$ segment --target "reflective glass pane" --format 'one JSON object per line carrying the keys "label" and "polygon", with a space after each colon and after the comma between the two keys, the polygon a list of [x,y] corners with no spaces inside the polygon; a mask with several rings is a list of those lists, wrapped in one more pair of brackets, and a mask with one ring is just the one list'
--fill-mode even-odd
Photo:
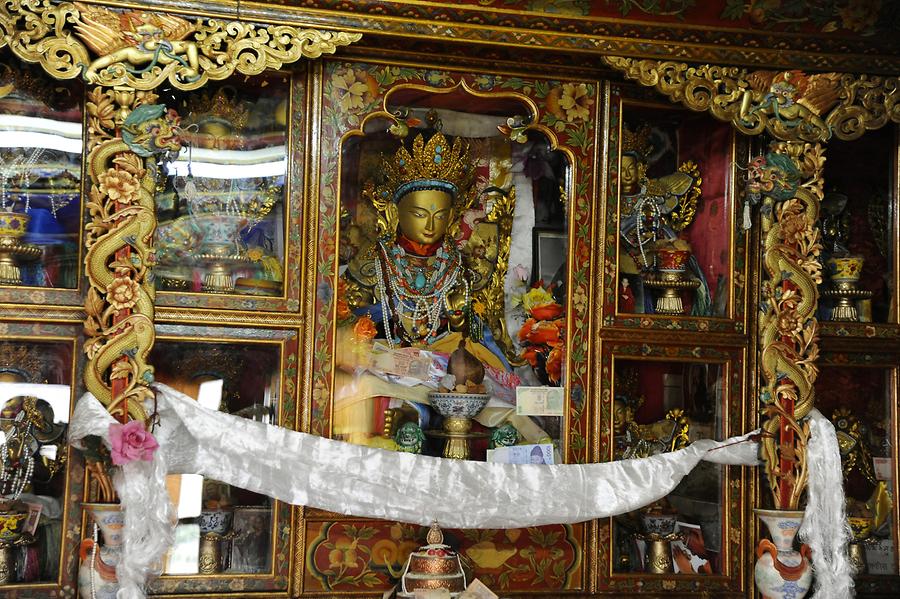
{"label": "reflective glass pane", "polygon": [[79,233],[81,221],[82,111],[83,88],[78,81],[55,81],[41,70],[7,58],[0,61],[0,285],[75,288],[78,284],[79,262]]}
{"label": "reflective glass pane", "polygon": [[816,384],[816,406],[835,426],[842,459],[847,510],[855,541],[850,546],[850,553],[860,566],[862,575],[897,575],[896,500],[892,495],[894,487],[893,478],[895,454],[894,443],[896,425],[892,419],[892,409],[897,400],[892,381],[895,374],[891,369],[868,367],[846,367],[831,365],[820,369]]}
{"label": "reflective glass pane", "polygon": [[819,313],[823,320],[850,322],[898,322],[893,267],[897,259],[897,233],[894,229],[897,207],[897,182],[895,178],[895,130],[889,126],[870,133],[855,141],[845,142],[838,140],[829,143],[824,175],[826,186],[821,205],[819,225],[823,242],[822,260],[824,267]]}
{"label": "reflective glass pane", "polygon": [[731,316],[732,260],[732,222],[731,173],[734,154],[734,134],[731,127],[707,116],[689,111],[626,104],[623,108],[619,170],[619,230],[617,311],[623,313],[727,317]]}
{"label": "reflective glass pane", "polygon": [[185,145],[177,160],[167,164],[168,176],[164,191],[156,196],[157,212],[160,223],[157,233],[157,252],[159,265],[156,271],[157,288],[161,290],[272,296],[282,296],[284,273],[284,218],[288,136],[286,126],[290,95],[289,76],[274,73],[207,86],[202,92],[174,96],[170,101],[181,114]]}
{"label": "reflective glass pane", "polygon": [[[679,449],[699,438],[723,438],[722,408],[725,404],[723,364],[650,361],[615,360],[613,423],[616,459],[645,457]],[[642,509],[614,518],[613,551],[615,572],[678,573],[710,574],[723,572],[723,508],[722,504],[724,467],[702,461],[667,497]]]}
{"label": "reflective glass pane", "polygon": [[[273,499],[195,475],[170,475],[168,481],[169,491],[178,512],[179,521],[176,531],[176,542],[166,559],[164,570],[166,574],[262,573],[271,571]],[[209,408],[272,424],[277,424],[280,381],[280,350],[271,344],[227,344],[158,340],[151,355],[156,379],[195,399]]]}
{"label": "reflective glass pane", "polygon": [[57,343],[9,340],[0,342],[0,454],[0,541],[12,544],[9,555],[12,584],[58,580],[63,536],[63,502],[65,498],[65,467],[67,455],[66,435],[72,398],[71,382],[73,344],[64,342]]}
{"label": "reflective glass pane", "polygon": [[362,135],[347,137],[341,149],[340,223],[333,437],[352,442],[455,458],[498,461],[559,461],[565,382],[565,353],[569,243],[565,197],[569,164],[564,152],[552,149],[550,141],[541,131],[522,131],[519,140],[509,139],[509,124],[527,114],[528,106],[513,97],[475,97],[461,88],[435,95],[414,86],[393,91],[388,107],[400,119],[368,118]]}

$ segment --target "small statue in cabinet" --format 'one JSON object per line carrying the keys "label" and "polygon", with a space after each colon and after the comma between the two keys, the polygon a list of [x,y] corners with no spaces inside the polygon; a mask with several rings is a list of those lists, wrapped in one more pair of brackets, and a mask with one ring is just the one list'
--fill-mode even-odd
{"label": "small statue in cabinet", "polygon": [[[650,178],[647,174],[650,159],[653,152],[652,129],[648,124],[643,124],[633,129],[623,126],[620,177],[619,230],[621,239],[618,259],[619,275],[629,280],[632,293],[637,301],[621,301],[619,311],[660,312],[674,314],[681,313],[680,291],[666,292],[669,302],[654,304],[645,292],[646,287],[655,286],[650,281],[672,283],[667,287],[660,284],[655,287],[663,289],[696,288],[692,311],[693,315],[707,315],[710,311],[710,296],[708,284],[696,260],[690,253],[690,245],[679,235],[694,219],[700,194],[701,177],[699,168],[694,162],[684,162],[677,171],[658,178]],[[669,264],[672,249],[678,250],[678,264]],[[687,269],[693,278],[681,276]],[[670,272],[674,273],[669,281],[665,275]],[[658,257],[657,253],[664,250],[666,255]]]}

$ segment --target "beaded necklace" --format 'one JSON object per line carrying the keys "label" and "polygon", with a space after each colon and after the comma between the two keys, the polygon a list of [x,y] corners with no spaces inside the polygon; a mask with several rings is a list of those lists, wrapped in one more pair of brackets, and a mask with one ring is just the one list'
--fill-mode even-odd
{"label": "beaded necklace", "polygon": [[32,175],[32,167],[43,153],[44,148],[36,148],[28,155],[20,154],[13,159],[0,166],[0,203],[3,211],[12,211],[15,200],[9,198],[9,186],[8,182],[12,182],[18,172],[22,172],[20,184],[20,188],[26,188],[25,194],[25,212],[28,212],[30,208],[30,197],[27,191],[27,188]]}
{"label": "beaded necklace", "polygon": [[[0,493],[14,500],[18,499],[33,475],[35,461],[30,449],[29,437],[33,440],[32,430],[33,425],[29,420],[23,433],[19,428],[22,423],[24,410],[17,415],[11,430],[0,444]],[[20,442],[19,463],[15,465],[11,463],[9,446],[16,441]]]}
{"label": "beaded necklace", "polygon": [[441,314],[447,302],[447,297],[461,279],[463,284],[466,304],[469,300],[469,281],[459,275],[463,272],[461,255],[448,239],[435,254],[436,261],[429,265],[426,259],[423,265],[411,265],[403,248],[395,246],[389,250],[381,240],[377,243],[388,272],[383,272],[381,259],[375,259],[377,297],[382,306],[382,318],[389,346],[393,349],[395,342],[390,326],[391,316],[396,315],[403,322],[413,325],[425,321],[428,325],[428,333],[425,337],[426,342],[436,335],[441,322]]}
{"label": "beaded necklace", "polygon": [[649,242],[644,239],[645,228],[644,221],[644,210],[648,207],[650,214],[650,226],[649,230],[651,243],[656,241],[659,222],[661,217],[659,205],[663,198],[647,194],[646,185],[642,185],[641,188],[640,196],[633,209],[636,227],[636,244],[639,249],[644,268],[648,269],[656,266],[656,258],[654,255],[652,265],[648,262],[645,250],[645,245]]}

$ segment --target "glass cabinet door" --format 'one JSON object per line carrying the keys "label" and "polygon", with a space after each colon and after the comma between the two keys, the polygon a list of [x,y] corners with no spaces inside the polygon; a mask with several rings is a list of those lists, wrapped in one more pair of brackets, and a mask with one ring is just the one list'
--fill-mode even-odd
{"label": "glass cabinet door", "polygon": [[36,585],[58,589],[73,585],[77,563],[77,548],[67,541],[74,533],[68,519],[72,509],[69,498],[76,497],[81,491],[81,477],[66,477],[71,454],[65,437],[74,399],[73,376],[76,361],[74,328],[58,325],[0,324],[0,413],[0,550],[0,594],[7,597],[27,596],[35,591]]}
{"label": "glass cabinet door", "polygon": [[40,69],[12,59],[5,53],[0,53],[0,195],[0,299],[20,303],[41,303],[52,299],[54,303],[77,304],[80,271],[82,209],[81,190],[83,143],[83,87],[79,81],[56,81]]}
{"label": "glass cabinet door", "polygon": [[159,305],[296,310],[299,304],[299,289],[286,274],[288,266],[299,260],[301,245],[297,234],[302,206],[302,194],[290,191],[303,189],[305,150],[305,73],[275,72],[210,84],[201,91],[172,94],[172,98],[160,98],[175,107],[181,119],[183,146],[178,158],[165,165],[167,176],[162,191],[156,194],[156,208],[159,221],[156,237],[158,264],[155,270]]}
{"label": "glass cabinet door", "polygon": [[[513,77],[373,63],[326,61],[323,66],[319,207],[311,236],[318,238],[314,277],[306,284],[315,291],[309,432],[360,444],[451,458],[516,463],[579,463],[591,460],[585,394],[590,385],[589,352],[592,247],[596,247],[593,212],[595,135],[600,99],[598,82]],[[417,527],[340,517],[311,510],[306,525],[305,593],[359,593],[391,586],[390,568],[400,568],[420,537]],[[502,592],[528,591],[538,586],[565,592],[584,588],[587,571],[583,561],[589,526],[581,524],[512,531],[445,531],[458,550],[474,562],[477,576]],[[352,554],[340,551],[349,544],[359,549]],[[482,405],[462,408],[475,397]]]}
{"label": "glass cabinet door", "polygon": [[838,439],[844,475],[844,492],[847,498],[847,514],[852,532],[850,556],[858,570],[856,585],[864,593],[890,590],[898,573],[896,462],[897,430],[897,378],[896,355],[858,354],[826,351],[816,384],[816,406],[834,425]]}
{"label": "glass cabinet door", "polygon": [[[210,591],[245,591],[284,590],[290,565],[285,552],[286,537],[275,533],[290,521],[290,507],[264,496],[196,475],[169,475],[167,485],[179,519],[175,534],[175,543],[164,559],[162,577],[153,584],[157,592],[196,592],[197,583]],[[195,399],[204,407],[278,426],[293,427],[293,392],[296,384],[287,365],[296,358],[296,333],[286,331],[199,329],[160,325],[157,339],[150,357],[155,367],[155,380]]]}
{"label": "glass cabinet door", "polygon": [[727,124],[710,116],[659,102],[647,90],[613,83],[607,125],[610,151],[605,165],[608,175],[605,210],[607,239],[605,248],[604,327],[677,328],[692,331],[744,332],[745,323],[747,238],[742,223],[734,165],[747,159],[748,143]]}
{"label": "glass cabinet door", "polygon": [[[680,449],[699,439],[723,439],[743,431],[743,350],[612,343],[610,360],[603,365],[611,375],[611,385],[604,390],[604,444],[608,457],[617,460],[648,457]],[[622,591],[638,584],[644,591],[714,589],[725,591],[741,589],[741,542],[745,504],[741,469],[701,461],[667,496],[639,510],[611,518],[601,533],[602,552],[608,552],[609,588]]]}

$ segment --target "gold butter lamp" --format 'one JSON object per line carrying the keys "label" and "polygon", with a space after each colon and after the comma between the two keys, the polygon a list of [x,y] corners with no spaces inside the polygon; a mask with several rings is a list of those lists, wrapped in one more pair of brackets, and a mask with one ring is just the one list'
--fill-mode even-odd
{"label": "gold butter lamp", "polygon": [[869,571],[866,558],[865,545],[869,543],[873,542],[872,532],[873,526],[873,519],[869,517],[858,517],[850,516],[848,519],[852,535],[852,539],[848,544],[848,558],[855,571],[856,575],[865,574]]}
{"label": "gold butter lamp", "polygon": [[682,295],[683,291],[696,289],[701,283],[697,280],[686,276],[686,268],[692,252],[688,249],[657,248],[656,252],[657,260],[657,271],[643,274],[643,284],[648,288],[661,290],[662,294],[657,298],[655,310],[657,314],[678,316],[684,314]]}
{"label": "gold butter lamp", "polygon": [[26,214],[7,211],[2,211],[0,215],[0,285],[22,285],[21,273],[18,262],[32,261],[40,257],[43,250],[38,246],[22,242],[30,217]]}
{"label": "gold butter lamp", "polygon": [[830,288],[823,290],[822,296],[836,300],[829,320],[843,322],[859,322],[859,316],[856,304],[859,300],[870,299],[873,295],[872,291],[857,288],[864,261],[863,257],[854,254],[854,256],[834,257],[827,260],[826,264],[832,284]]}
{"label": "gold butter lamp", "polygon": [[647,544],[645,563],[645,570],[651,574],[668,574],[674,572],[672,554],[671,542],[682,538],[683,534],[675,531],[677,520],[677,514],[649,511],[641,515],[644,531],[635,535],[637,539],[644,540]]}
{"label": "gold butter lamp", "polygon": [[229,509],[202,510],[198,520],[200,531],[199,567],[200,574],[215,574],[221,572],[221,543],[232,539],[237,535],[232,528],[233,518],[233,510]]}
{"label": "gold butter lamp", "polygon": [[478,415],[487,403],[490,397],[488,394],[451,392],[447,393],[433,392],[428,394],[431,405],[444,419],[442,430],[433,430],[426,432],[429,436],[446,439],[442,454],[445,458],[466,460],[470,458],[470,439],[485,438],[490,434],[479,432],[472,432],[472,419]]}

